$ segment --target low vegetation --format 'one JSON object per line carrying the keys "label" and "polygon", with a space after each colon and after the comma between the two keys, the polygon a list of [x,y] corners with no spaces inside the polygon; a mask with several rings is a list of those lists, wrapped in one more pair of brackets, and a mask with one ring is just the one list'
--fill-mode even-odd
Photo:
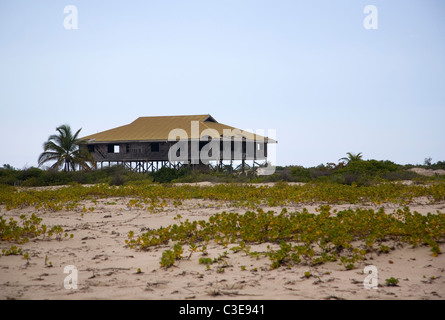
{"label": "low vegetation", "polygon": [[[60,241],[67,238],[72,238],[73,234],[65,233],[62,227],[57,225],[49,227],[44,224],[41,224],[42,219],[33,214],[29,218],[22,214],[19,221],[17,221],[13,218],[6,219],[2,216],[0,216],[0,241],[10,242],[16,244],[22,244],[26,243],[31,239],[35,239],[46,240],[54,238]],[[0,256],[15,255],[24,255],[26,259],[28,256],[23,254],[22,249],[13,244],[9,249],[3,249]]]}
{"label": "low vegetation", "polygon": [[[68,172],[51,169],[47,170],[32,167],[24,170],[19,170],[5,164],[0,170],[0,183],[12,186],[45,186],[64,185],[76,183],[83,184],[92,184],[103,183],[113,185],[122,185],[134,183],[146,183],[197,182],[204,181],[228,183],[247,182],[275,182],[279,181],[296,182],[329,182],[338,184],[357,185],[369,185],[389,181],[411,180],[417,183],[425,183],[431,181],[445,181],[445,175],[428,177],[419,175],[410,170],[414,165],[400,165],[390,161],[362,160],[353,157],[346,165],[345,162],[321,164],[315,167],[289,166],[284,167],[278,166],[274,174],[266,176],[258,176],[249,171],[244,174],[239,170],[233,170],[227,166],[222,169],[192,170],[187,168],[179,170],[163,168],[156,172],[138,173],[121,166],[115,166],[97,170]],[[437,163],[415,166],[427,169],[445,169],[445,161],[438,161]]]}
{"label": "low vegetation", "polygon": [[[409,210],[406,206],[420,198],[429,203],[445,201],[445,182],[442,177],[420,177],[403,167],[388,161],[362,160],[356,155],[352,155],[347,163],[325,165],[314,168],[291,167],[279,168],[274,175],[265,177],[213,171],[208,172],[164,169],[146,174],[132,172],[121,167],[114,167],[86,172],[67,172],[45,171],[39,169],[17,170],[7,166],[0,170],[0,204],[4,210],[32,207],[37,211],[30,217],[22,215],[18,221],[0,216],[0,241],[11,242],[11,248],[3,250],[2,255],[24,254],[18,246],[32,239],[55,239],[60,240],[71,237],[59,226],[46,227],[37,215],[46,211],[70,210],[83,213],[94,212],[98,199],[125,198],[128,207],[153,213],[161,211],[169,205],[181,207],[184,201],[192,199],[209,200],[244,208],[246,213],[223,212],[212,215],[208,220],[190,221],[178,215],[175,223],[158,229],[153,229],[141,234],[129,233],[125,243],[130,249],[147,250],[154,248],[163,248],[160,266],[167,269],[194,252],[202,252],[199,262],[209,268],[214,264],[218,264],[218,272],[224,272],[228,255],[240,252],[253,258],[266,257],[272,269],[297,265],[312,266],[329,262],[338,262],[348,270],[356,268],[358,263],[372,255],[387,254],[402,244],[413,246],[429,246],[432,257],[441,254],[440,246],[445,240],[445,214],[440,212],[424,215]],[[360,208],[336,211],[329,205],[340,204],[373,204],[378,206],[384,203],[394,203],[398,209],[388,213],[381,209],[370,209]],[[174,185],[170,182],[201,180],[205,177],[227,182],[205,187],[190,185]],[[226,250],[221,257],[208,257],[206,247],[211,241]],[[296,205],[319,205],[317,213],[309,213],[306,209],[289,213],[284,207]],[[235,182],[258,182],[262,179],[277,181],[273,186],[255,185]],[[24,186],[69,184],[62,188],[29,188]],[[416,183],[407,184],[391,182],[400,179],[412,178]],[[258,252],[251,249],[260,244],[267,244],[267,249]],[[306,181],[300,185],[290,184],[286,181]],[[270,207],[278,211],[268,211]]]}
{"label": "low vegetation", "polygon": [[[259,257],[258,252],[251,252],[251,245],[263,243],[268,243],[268,251],[259,254],[270,258],[272,270],[284,265],[291,266],[296,264],[315,265],[337,261],[349,270],[355,268],[355,264],[370,255],[381,254],[387,245],[393,247],[404,243],[413,246],[426,245],[430,247],[432,256],[440,254],[439,243],[445,242],[445,213],[422,215],[407,208],[399,209],[393,214],[388,214],[383,210],[362,209],[335,211],[329,206],[320,206],[318,214],[310,213],[304,209],[299,212],[288,213],[284,209],[279,215],[271,211],[265,212],[260,209],[256,212],[248,211],[244,214],[225,212],[211,216],[208,220],[191,221],[187,219],[179,223],[146,232],[137,237],[129,237],[127,244],[134,248],[145,250],[167,244],[171,241],[189,245],[206,244],[212,241],[224,247],[233,246],[230,250],[237,252],[242,251],[254,257]],[[213,262],[208,258],[201,258],[200,263]]]}
{"label": "low vegetation", "polygon": [[[220,184],[203,188],[204,187],[186,185],[176,186],[165,184],[139,184],[115,187],[104,184],[90,186],[74,185],[62,188],[40,190],[31,188],[21,189],[14,187],[0,185],[0,205],[4,205],[7,210],[24,207],[34,206],[36,210],[40,209],[53,211],[81,209],[83,212],[94,211],[94,206],[98,198],[121,197],[129,197],[128,206],[152,211],[162,210],[167,204],[167,200],[172,201],[175,206],[180,206],[183,200],[192,199],[205,199],[223,201],[228,201],[235,205],[254,209],[261,205],[274,206],[283,206],[289,204],[305,204],[322,203],[329,204],[352,203],[368,203],[379,204],[387,202],[403,205],[410,204],[415,198],[424,197],[432,203],[445,200],[445,182],[426,185],[409,185],[397,183],[385,183],[369,186],[341,185],[329,183],[310,183],[302,185],[290,185],[282,181],[271,187],[246,184]],[[90,200],[92,206],[87,208],[80,202],[84,200]]]}

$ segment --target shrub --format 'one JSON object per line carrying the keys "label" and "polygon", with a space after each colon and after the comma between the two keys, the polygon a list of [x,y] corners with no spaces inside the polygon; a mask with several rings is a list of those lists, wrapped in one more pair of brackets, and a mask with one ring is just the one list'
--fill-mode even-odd
{"label": "shrub", "polygon": [[397,286],[399,282],[400,281],[396,278],[392,277],[391,278],[385,279],[386,285],[389,286]]}
{"label": "shrub", "polygon": [[161,262],[160,260],[161,267],[169,268],[169,267],[173,266],[174,263],[176,259],[176,256],[174,252],[170,250],[166,250],[162,253]]}
{"label": "shrub", "polygon": [[399,170],[395,171],[389,172],[382,174],[382,178],[389,181],[396,181],[409,180],[413,180],[420,177],[419,176],[418,174],[412,171],[404,170]]}
{"label": "shrub", "polygon": [[213,260],[210,258],[203,257],[199,258],[199,264],[202,264],[209,265],[213,263]]}
{"label": "shrub", "polygon": [[309,170],[301,166],[295,166],[290,168],[291,176],[295,177],[296,181],[301,182],[306,182],[310,180],[311,176],[311,174]]}
{"label": "shrub", "polygon": [[[273,211],[263,212],[260,208],[257,213],[249,211],[243,214],[222,212],[211,216],[208,221],[187,221],[150,231],[140,236],[134,242],[140,249],[147,250],[151,247],[160,245],[170,240],[192,243],[213,240],[221,245],[239,242],[239,246],[234,250],[239,250],[247,243],[280,243],[280,248],[274,249],[269,245],[264,255],[270,258],[272,270],[284,265],[289,266],[296,264],[314,265],[340,260],[341,264],[348,270],[354,269],[356,263],[365,259],[366,255],[376,249],[375,244],[391,239],[397,239],[403,243],[408,243],[414,246],[425,244],[429,245],[433,256],[440,254],[439,244],[445,238],[445,214],[437,214],[424,216],[416,212],[411,213],[408,208],[398,210],[393,215],[389,215],[382,209],[375,211],[371,209],[349,209],[337,212],[332,212],[330,206],[322,206],[317,210],[320,214],[313,214],[304,209],[302,212],[288,213],[284,211],[277,215]],[[200,257],[199,264],[209,264],[215,261],[206,257]],[[380,245],[380,252],[388,252],[388,247]],[[394,188],[407,189],[403,184]],[[386,184],[378,187],[390,190]],[[344,187],[351,191],[359,188]],[[285,190],[275,189],[277,194]],[[253,252],[249,251],[249,255],[253,256]],[[442,193],[443,189],[436,191]]]}
{"label": "shrub", "polygon": [[183,253],[183,249],[181,245],[178,243],[176,243],[173,248],[174,253],[175,257],[176,260],[180,260],[182,258],[181,254]]}
{"label": "shrub", "polygon": [[154,182],[165,183],[169,183],[178,178],[184,175],[188,172],[188,169],[184,169],[178,170],[173,168],[163,167],[157,171],[152,173],[153,180]]}

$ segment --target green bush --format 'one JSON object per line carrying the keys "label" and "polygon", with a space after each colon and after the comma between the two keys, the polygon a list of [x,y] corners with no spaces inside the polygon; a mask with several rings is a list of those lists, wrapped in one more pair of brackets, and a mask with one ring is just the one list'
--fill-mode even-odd
{"label": "green bush", "polygon": [[165,183],[169,183],[173,181],[186,174],[188,170],[184,168],[179,170],[173,168],[163,167],[162,168],[155,172],[151,173],[154,182]]}
{"label": "green bush", "polygon": [[399,282],[400,281],[396,278],[392,277],[391,278],[385,279],[386,285],[389,286],[397,286]]}
{"label": "green bush", "polygon": [[390,161],[366,160],[367,161],[361,160],[363,161],[352,161],[342,168],[339,169],[338,172],[351,173],[360,174],[364,175],[365,174],[373,176],[379,175],[390,172],[394,172],[400,169],[400,166]]}
{"label": "green bush", "polygon": [[160,263],[161,267],[169,268],[169,267],[173,266],[174,263],[176,259],[176,256],[174,252],[170,250],[167,250],[163,251]]}
{"label": "green bush", "polygon": [[361,185],[370,185],[385,179],[385,178],[389,177],[393,180],[398,180],[398,177],[404,178],[408,175],[401,174],[405,171],[401,166],[390,161],[366,160],[354,160],[356,161],[351,161],[343,167],[334,170],[333,175],[337,176],[338,182],[350,185],[354,184]]}
{"label": "green bush", "polygon": [[135,172],[122,166],[115,166],[97,170],[87,171],[68,172],[53,170],[42,170],[34,167],[23,170],[17,170],[8,168],[0,168],[0,184],[15,186],[35,187],[36,186],[67,185],[72,183],[89,184],[106,183],[112,185],[121,185],[130,182],[141,181],[143,180],[152,182],[152,177],[148,174]]}
{"label": "green bush", "polygon": [[[205,181],[219,183],[260,183],[284,181],[289,182],[322,182],[352,185],[370,185],[384,181],[392,181],[411,180],[417,183],[427,183],[431,181],[445,181],[445,175],[428,177],[419,175],[414,172],[407,170],[413,167],[412,165],[399,165],[390,161],[366,160],[354,160],[345,165],[329,163],[307,168],[300,166],[277,166],[274,174],[266,176],[256,176],[253,171],[248,170],[243,174],[238,170],[230,170],[227,165],[222,168],[201,168],[193,170],[186,167],[178,170],[171,168],[163,167],[157,171],[145,173],[135,172],[121,165],[90,171],[62,172],[54,170],[43,170],[33,167],[22,170],[18,170],[9,165],[4,165],[0,170],[0,184],[15,186],[38,186],[65,185],[75,182],[81,184],[91,184],[104,183],[112,185],[119,185],[152,182],[164,183],[181,182],[189,183]],[[434,169],[445,168],[445,161],[440,161],[425,168]]]}
{"label": "green bush", "polygon": [[294,166],[290,168],[291,175],[298,181],[296,182],[306,182],[310,181],[311,177],[311,172],[307,169],[301,166]]}
{"label": "green bush", "polygon": [[445,170],[445,161],[438,161],[438,162],[427,167],[427,169],[431,169],[436,170],[440,169]]}

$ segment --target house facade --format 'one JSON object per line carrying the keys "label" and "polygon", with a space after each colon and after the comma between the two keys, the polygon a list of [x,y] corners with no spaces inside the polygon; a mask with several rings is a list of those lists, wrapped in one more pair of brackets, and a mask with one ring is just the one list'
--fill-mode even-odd
{"label": "house facade", "polygon": [[277,142],[266,137],[219,123],[211,115],[191,115],[187,116],[171,116],[141,117],[129,124],[87,136],[82,138],[87,142],[81,147],[87,149],[93,156],[99,168],[105,165],[121,164],[140,172],[157,170],[163,166],[179,168],[185,165],[198,166],[206,165],[221,166],[227,162],[240,161],[243,167],[249,162],[254,167],[267,160],[267,144]]}

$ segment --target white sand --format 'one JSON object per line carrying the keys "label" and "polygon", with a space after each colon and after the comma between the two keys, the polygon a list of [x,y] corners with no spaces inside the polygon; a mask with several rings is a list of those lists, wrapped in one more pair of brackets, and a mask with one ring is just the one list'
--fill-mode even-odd
{"label": "white sand", "polygon": [[409,170],[421,175],[430,176],[441,175],[445,175],[445,170],[439,169],[438,170],[419,168],[411,168]]}
{"label": "white sand", "polygon": [[[177,222],[174,218],[178,213],[191,220],[206,219],[212,214],[226,210],[242,213],[246,211],[218,201],[200,200],[184,201],[182,208],[176,208],[170,203],[165,212],[153,213],[137,209],[128,210],[126,206],[128,199],[99,199],[95,211],[81,215],[80,211],[42,212],[38,214],[48,226],[60,225],[69,233],[73,233],[75,238],[61,241],[33,240],[20,246],[31,255],[29,263],[20,256],[0,256],[0,299],[445,299],[445,253],[432,258],[429,247],[412,248],[408,246],[368,259],[356,269],[347,271],[336,262],[314,267],[296,266],[291,269],[283,267],[270,271],[270,261],[264,257],[256,260],[241,252],[234,253],[229,249],[210,242],[208,247],[209,257],[215,258],[224,251],[228,252],[227,264],[219,274],[215,263],[209,270],[197,262],[202,252],[194,252],[189,260],[184,259],[177,262],[173,268],[162,269],[159,263],[162,252],[169,246],[143,251],[131,249],[125,246],[128,232],[132,229],[136,236],[142,233],[141,228],[156,228]],[[375,290],[365,289],[363,285],[365,264],[375,265],[378,269],[379,288]],[[75,265],[78,271],[78,289],[64,289],[64,267],[68,265]],[[410,209],[423,213],[445,211],[445,203],[429,205],[420,201]],[[1,208],[0,215],[17,219],[22,214],[30,215],[36,211],[32,208],[7,210]],[[385,278],[396,277],[400,280],[398,287],[385,287]],[[266,251],[266,244],[252,246],[252,251]],[[0,242],[0,249],[10,248],[10,243]],[[387,212],[391,212],[395,205],[385,204]],[[309,270],[313,276],[307,279],[302,276]],[[188,246],[184,246],[184,257],[189,255]],[[317,205],[307,207],[313,213]],[[343,209],[351,206],[343,205],[334,208]],[[93,205],[89,202],[85,202],[87,208]],[[445,252],[445,245],[441,244],[441,250]],[[139,267],[143,273],[136,273]],[[278,213],[282,208],[274,208]]]}

